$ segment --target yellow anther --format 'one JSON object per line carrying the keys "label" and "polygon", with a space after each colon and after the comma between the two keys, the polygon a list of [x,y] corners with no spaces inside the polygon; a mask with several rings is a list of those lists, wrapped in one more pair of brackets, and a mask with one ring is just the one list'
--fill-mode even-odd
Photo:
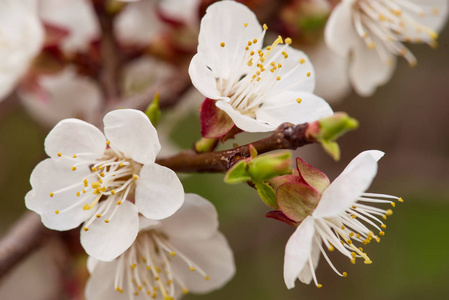
{"label": "yellow anther", "polygon": [[124,165],[124,163],[123,162],[119,164],[119,167],[123,167]]}
{"label": "yellow anther", "polygon": [[58,157],[61,157],[62,155],[59,151],[57,154]]}
{"label": "yellow anther", "polygon": [[115,190],[111,190],[111,194],[114,195],[115,195],[116,191],[115,193]]}
{"label": "yellow anther", "polygon": [[100,170],[101,170],[105,167],[102,165],[101,165],[97,168]]}
{"label": "yellow anther", "polygon": [[191,271],[195,271],[195,269],[192,265],[189,269]]}
{"label": "yellow anther", "polygon": [[134,173],[133,177],[135,180],[139,179],[139,176],[135,174]]}
{"label": "yellow anther", "polygon": [[221,42],[220,45],[221,47],[225,47],[225,43],[223,42]]}
{"label": "yellow anther", "polygon": [[147,266],[147,270],[151,270],[151,266]]}
{"label": "yellow anther", "polygon": [[93,184],[92,182],[92,186],[91,184],[92,188],[94,188],[94,189],[99,187],[100,185],[100,183],[98,182],[94,182]]}
{"label": "yellow anther", "polygon": [[395,207],[396,203],[395,205],[395,202],[391,202],[392,207]]}
{"label": "yellow anther", "polygon": [[244,27],[247,27],[248,25],[248,23],[244,23]]}
{"label": "yellow anther", "polygon": [[256,52],[252,51],[250,53],[251,56],[255,54],[254,53]]}
{"label": "yellow anther", "polygon": [[328,250],[332,252],[332,251],[336,250],[335,249],[332,244],[329,244]]}
{"label": "yellow anther", "polygon": [[285,43],[289,45],[292,43],[292,39],[288,37],[285,39]]}
{"label": "yellow anther", "polygon": [[343,224],[341,227],[342,230],[345,230],[345,226]]}
{"label": "yellow anther", "polygon": [[399,198],[398,200],[399,202],[403,202],[405,201],[401,198]]}
{"label": "yellow anther", "polygon": [[354,259],[356,257],[356,253],[355,252],[351,252],[351,255]]}
{"label": "yellow anther", "polygon": [[101,218],[102,215],[101,214],[97,214],[96,216],[97,218]]}
{"label": "yellow anther", "polygon": [[135,263],[131,265],[131,269],[135,269],[137,267],[137,263],[136,265]]}
{"label": "yellow anther", "polygon": [[248,46],[251,46],[252,45],[252,41],[248,41]]}
{"label": "yellow anther", "polygon": [[380,231],[379,234],[379,235],[384,236],[385,234],[385,232],[384,231]]}
{"label": "yellow anther", "polygon": [[304,64],[305,63],[305,59],[303,58],[302,57],[299,61],[300,64]]}
{"label": "yellow anther", "polygon": [[360,234],[356,234],[356,237],[359,238],[361,237]]}
{"label": "yellow anther", "polygon": [[183,288],[183,292],[184,294],[188,294],[189,292],[190,291],[186,288]]}
{"label": "yellow anther", "polygon": [[171,256],[175,256],[177,254],[173,251],[172,251],[168,254]]}
{"label": "yellow anther", "polygon": [[93,167],[90,169],[94,172],[98,171],[97,170],[97,168]]}
{"label": "yellow anther", "polygon": [[307,77],[309,77],[311,76],[311,72],[307,72],[306,76],[307,74]]}
{"label": "yellow anther", "polygon": [[354,258],[350,260],[352,264],[355,264],[356,262],[355,258]]}
{"label": "yellow anther", "polygon": [[111,220],[107,219],[103,221],[106,223],[109,223],[110,221]]}
{"label": "yellow anther", "polygon": [[122,201],[118,200],[120,201],[116,201],[118,202],[115,204],[120,205],[122,204]]}
{"label": "yellow anther", "polygon": [[370,260],[365,260],[364,263],[366,264],[370,264],[373,262]]}
{"label": "yellow anther", "polygon": [[206,280],[210,280],[210,277],[206,275],[204,278]]}
{"label": "yellow anther", "polygon": [[[99,183],[103,183],[102,179],[99,179]],[[114,174],[113,176],[115,176]]]}
{"label": "yellow anther", "polygon": [[440,10],[437,8],[433,8],[432,10],[432,14],[436,16],[438,16],[440,14]]}
{"label": "yellow anther", "polygon": [[89,186],[88,185],[88,180],[86,179],[85,178],[83,182],[85,187]]}
{"label": "yellow anther", "polygon": [[138,296],[139,294],[136,290],[134,293],[135,296]]}
{"label": "yellow anther", "polygon": [[296,101],[297,103],[301,103],[302,101],[302,99],[301,98],[297,98]]}
{"label": "yellow anther", "polygon": [[268,29],[268,26],[265,24],[263,24],[263,29],[266,30]]}
{"label": "yellow anther", "polygon": [[104,177],[105,175],[105,173],[103,172],[99,174],[101,175],[99,176]]}
{"label": "yellow anther", "polygon": [[80,192],[78,192],[76,194],[78,198],[80,196]]}
{"label": "yellow anther", "polygon": [[386,20],[386,17],[384,15],[380,14],[378,16],[379,20],[384,21]]}
{"label": "yellow anther", "polygon": [[54,195],[54,193],[52,192],[48,194],[51,196],[49,197],[53,197]]}
{"label": "yellow anther", "polygon": [[317,288],[321,288],[322,286],[322,284],[318,284],[317,287]]}
{"label": "yellow anther", "polygon": [[257,39],[255,39],[257,38],[253,39],[253,42],[254,44],[257,43]]}
{"label": "yellow anther", "polygon": [[72,168],[72,171],[75,171],[76,169],[76,167],[74,165]]}
{"label": "yellow anther", "polygon": [[77,155],[75,154],[74,153],[73,158],[77,158]]}
{"label": "yellow anther", "polygon": [[59,214],[59,210],[55,210],[55,214]]}
{"label": "yellow anther", "polygon": [[261,77],[259,77],[258,76],[257,81],[260,81],[261,79]]}
{"label": "yellow anther", "polygon": [[345,277],[346,278],[348,274],[346,273],[348,272],[344,272],[342,273],[343,277]]}
{"label": "yellow anther", "polygon": [[84,227],[84,231],[88,232],[87,231],[90,229],[88,227]]}
{"label": "yellow anther", "polygon": [[110,144],[110,141],[108,140],[107,139],[106,143],[109,147]]}
{"label": "yellow anther", "polygon": [[350,216],[354,219],[356,219],[356,215],[354,215]]}
{"label": "yellow anther", "polygon": [[374,49],[375,47],[375,43],[374,42],[370,42],[368,45],[368,46],[370,49]]}
{"label": "yellow anther", "polygon": [[353,231],[352,233],[351,231],[349,234],[350,237],[353,237],[354,235]]}
{"label": "yellow anther", "polygon": [[386,217],[388,216],[384,215],[381,217],[386,220],[388,218]]}
{"label": "yellow anther", "polygon": [[280,63],[279,62],[277,67],[280,68],[282,67],[282,64]]}
{"label": "yellow anther", "polygon": [[138,290],[141,291],[142,290],[142,286],[138,286]]}
{"label": "yellow anther", "polygon": [[358,208],[354,205],[351,207],[354,209]]}
{"label": "yellow anther", "polygon": [[389,208],[386,212],[386,215],[389,216],[393,214],[393,211],[390,209]]}
{"label": "yellow anther", "polygon": [[278,81],[282,78],[279,76],[277,76],[276,79]]}

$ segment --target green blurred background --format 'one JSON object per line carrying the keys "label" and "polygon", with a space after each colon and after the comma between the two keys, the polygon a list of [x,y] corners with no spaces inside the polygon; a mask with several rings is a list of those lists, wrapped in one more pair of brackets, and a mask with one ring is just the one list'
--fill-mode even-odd
{"label": "green blurred background", "polygon": [[[386,152],[385,157],[381,160],[378,175],[369,191],[396,195],[404,198],[405,202],[396,206],[393,216],[388,218],[386,234],[379,244],[371,243],[365,250],[373,261],[373,265],[365,265],[360,261],[354,265],[337,253],[330,253],[330,257],[339,270],[348,272],[348,278],[339,278],[322,258],[317,270],[317,278],[324,288],[318,289],[313,285],[307,286],[297,281],[297,287],[288,291],[284,284],[282,274],[284,247],[294,228],[263,216],[269,210],[249,186],[223,184],[223,174],[201,174],[182,177],[186,192],[198,193],[214,203],[219,213],[221,228],[234,251],[237,265],[237,274],[225,288],[207,295],[189,295],[185,299],[323,299],[445,299],[449,293],[448,219],[449,209],[449,30],[445,30],[440,37],[440,46],[436,51],[424,46],[411,46],[418,59],[418,66],[412,69],[401,59],[391,82],[377,90],[373,97],[362,98],[354,94],[342,102],[333,105],[334,111],[345,111],[360,121],[360,129],[339,139],[343,157],[337,164],[324,154],[319,145],[310,145],[296,152],[311,164],[327,173],[331,179],[335,178],[352,158],[363,150],[378,149]],[[46,132],[30,120],[18,103],[10,100],[0,105],[0,234],[25,211],[23,196],[30,188],[28,178],[35,165],[44,158],[43,143]],[[16,299],[47,299],[51,296],[39,296],[38,287],[44,288],[35,277],[43,273],[43,268],[49,268],[42,261],[28,264],[29,278],[14,275],[0,283],[0,296],[16,284],[31,287],[31,294],[15,289],[16,293],[26,293]],[[173,130],[173,137],[181,147],[190,147],[192,141],[199,138],[198,116],[192,114]],[[58,282],[53,282],[54,288],[58,289]]]}

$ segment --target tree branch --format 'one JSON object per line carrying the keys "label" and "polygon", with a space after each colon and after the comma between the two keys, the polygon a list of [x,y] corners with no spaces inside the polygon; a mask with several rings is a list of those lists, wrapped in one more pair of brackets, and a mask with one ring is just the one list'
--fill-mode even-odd
{"label": "tree branch", "polygon": [[41,222],[40,216],[30,211],[25,213],[13,226],[0,241],[0,278],[25,257],[27,256],[40,246],[51,231],[44,227]]}
{"label": "tree branch", "polygon": [[[186,150],[172,157],[157,160],[156,163],[167,167],[178,172],[225,172],[232,167],[234,163],[243,158],[249,157],[249,144],[232,149],[214,152],[198,153],[192,150]],[[263,139],[251,143],[256,149],[259,154],[265,153],[270,151],[282,149],[289,149],[293,150],[310,143],[316,143],[315,139],[306,135],[306,131],[308,127],[308,123],[296,125],[289,123],[283,123],[269,136]]]}

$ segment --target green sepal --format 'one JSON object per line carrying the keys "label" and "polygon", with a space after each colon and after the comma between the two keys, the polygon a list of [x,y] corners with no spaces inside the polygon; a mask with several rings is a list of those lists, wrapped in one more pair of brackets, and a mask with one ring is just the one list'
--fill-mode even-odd
{"label": "green sepal", "polygon": [[289,174],[291,173],[291,154],[288,150],[283,152],[277,153],[258,156],[250,161],[248,164],[248,174],[255,180],[265,181],[277,176]]}
{"label": "green sepal", "polygon": [[146,116],[147,115],[154,127],[156,127],[159,121],[161,113],[159,106],[160,100],[159,94],[157,93],[156,93],[151,103],[147,108],[145,112]]}
{"label": "green sepal", "polygon": [[253,183],[258,193],[261,198],[265,203],[267,205],[277,210],[278,206],[274,189],[268,184],[262,181],[259,181],[253,180]]}
{"label": "green sepal", "polygon": [[243,182],[251,181],[252,178],[248,175],[247,170],[247,164],[245,160],[242,160],[238,162],[226,173],[224,180],[225,182],[229,184],[233,184]]}
{"label": "green sepal", "polygon": [[340,149],[338,143],[333,141],[328,141],[325,140],[321,141],[321,144],[326,153],[327,153],[336,161],[338,161],[340,158]]}

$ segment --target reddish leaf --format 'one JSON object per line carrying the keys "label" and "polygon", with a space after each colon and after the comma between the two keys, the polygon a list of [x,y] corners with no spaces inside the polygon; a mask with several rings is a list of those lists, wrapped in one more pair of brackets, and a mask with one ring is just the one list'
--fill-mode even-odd
{"label": "reddish leaf", "polygon": [[286,216],[296,222],[300,222],[313,212],[317,205],[320,199],[320,195],[318,191],[307,185],[300,183],[286,183],[278,187],[276,191],[276,197],[279,208]]}
{"label": "reddish leaf", "polygon": [[203,137],[208,138],[219,138],[225,136],[235,126],[231,118],[222,110],[218,108],[215,104],[216,100],[212,100],[208,98],[206,98],[202,105],[201,110],[201,116],[200,120],[201,126],[201,133]]}
{"label": "reddish leaf", "polygon": [[274,219],[285,223],[289,225],[296,226],[298,225],[298,223],[290,219],[281,211],[274,210],[276,211],[271,211],[266,214],[265,217]]}
{"label": "reddish leaf", "polygon": [[315,168],[298,157],[296,161],[299,174],[303,180],[306,184],[312,187],[316,190],[321,194],[323,193],[325,189],[329,186],[330,182],[326,174]]}

